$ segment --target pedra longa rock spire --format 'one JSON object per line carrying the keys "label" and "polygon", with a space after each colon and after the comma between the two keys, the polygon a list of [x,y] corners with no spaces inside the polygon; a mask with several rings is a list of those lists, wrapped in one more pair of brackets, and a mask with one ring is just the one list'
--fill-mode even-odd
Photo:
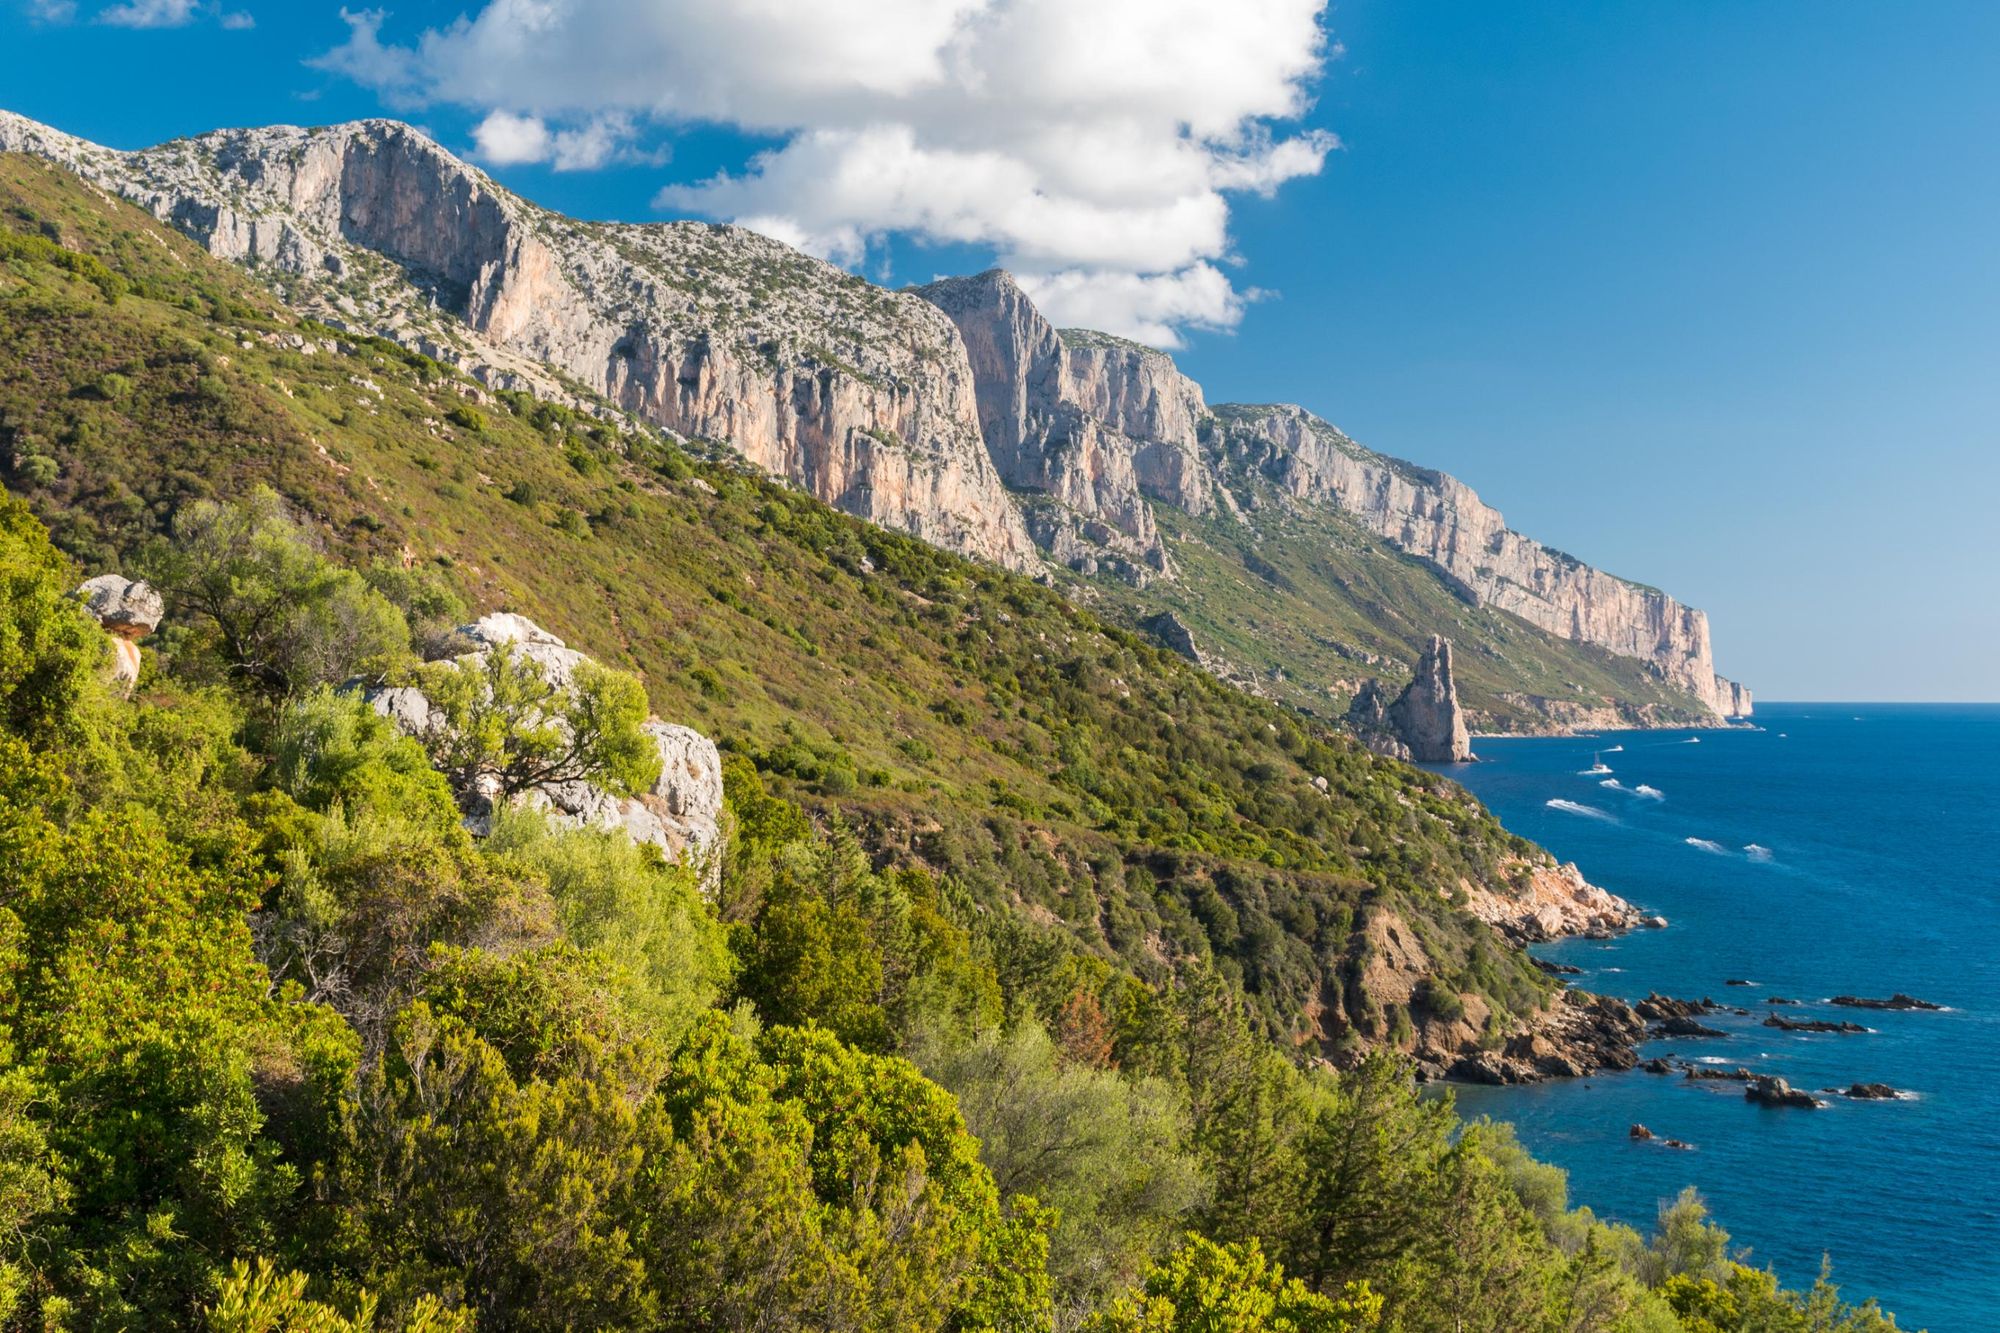
{"label": "pedra longa rock spire", "polygon": [[1386,693],[1377,681],[1369,681],[1358,694],[1349,710],[1349,721],[1373,749],[1397,757],[1422,762],[1467,762],[1474,759],[1463,712],[1453,678],[1450,643],[1435,635],[1417,662],[1414,678],[1393,703],[1386,701]]}

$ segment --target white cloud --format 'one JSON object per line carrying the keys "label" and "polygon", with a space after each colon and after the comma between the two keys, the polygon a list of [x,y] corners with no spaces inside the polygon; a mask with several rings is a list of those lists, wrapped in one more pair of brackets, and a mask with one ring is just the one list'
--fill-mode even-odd
{"label": "white cloud", "polygon": [[108,25],[138,28],[158,28],[182,26],[192,21],[199,7],[199,0],[131,0],[131,2],[107,8],[98,14],[97,21]]}
{"label": "white cloud", "polygon": [[381,11],[343,12],[351,37],[318,63],[375,88],[396,105],[460,104],[487,113],[474,138],[488,162],[544,161],[573,170],[629,159],[644,127],[715,122],[779,140],[736,172],[665,186],[661,206],[740,221],[853,265],[889,234],[985,247],[1066,319],[1166,343],[1183,327],[1232,327],[1246,302],[1219,266],[1230,258],[1230,195],[1273,192],[1287,181],[1317,173],[1337,142],[1326,131],[1296,128],[1328,50],[1320,22],[1325,0],[858,0],[734,0],[488,0],[475,14],[401,44],[383,41]]}
{"label": "white cloud", "polygon": [[577,128],[553,130],[540,117],[494,110],[474,130],[475,156],[496,166],[551,162],[558,171],[594,169],[626,154],[634,131],[630,118],[618,114],[595,117]]}
{"label": "white cloud", "polygon": [[1019,280],[1041,311],[1059,327],[1080,327],[1115,332],[1156,347],[1172,349],[1181,345],[1181,331],[1187,328],[1228,329],[1239,323],[1246,304],[1262,295],[1257,291],[1239,292],[1222,272],[1207,262],[1198,262],[1176,272],[1157,274],[1075,269],[1046,274],[1024,273]]}
{"label": "white cloud", "polygon": [[474,129],[475,154],[483,160],[496,165],[542,162],[550,157],[553,137],[544,122],[536,117],[495,110]]}
{"label": "white cloud", "polygon": [[[125,0],[121,3],[98,6],[89,16],[90,21],[109,26],[137,29],[162,29],[184,27],[205,15],[212,15],[222,29],[245,30],[255,26],[254,16],[246,12],[224,10],[213,0]],[[33,21],[62,24],[78,19],[79,7],[75,0],[27,0],[27,12]]]}

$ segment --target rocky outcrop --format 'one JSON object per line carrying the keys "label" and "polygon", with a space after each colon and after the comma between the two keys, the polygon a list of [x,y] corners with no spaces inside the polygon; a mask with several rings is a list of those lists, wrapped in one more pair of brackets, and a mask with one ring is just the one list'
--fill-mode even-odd
{"label": "rocky outcrop", "polygon": [[1827,1003],[1838,1006],[1890,1011],[1940,1011],[1944,1006],[1898,992],[1886,999],[1841,995],[1833,996]]}
{"label": "rocky outcrop", "polygon": [[1872,1030],[1862,1025],[1846,1021],[1814,1020],[1798,1020],[1788,1019],[1774,1013],[1763,1019],[1762,1026],[1789,1032],[1821,1033],[1864,1034]]}
{"label": "rocky outcrop", "polygon": [[1270,480],[1295,497],[1333,504],[1397,547],[1434,564],[1475,604],[1496,606],[1554,634],[1646,661],[1660,676],[1692,694],[1719,716],[1748,712],[1749,692],[1725,691],[1714,669],[1706,615],[1658,591],[1612,576],[1508,529],[1501,515],[1455,478],[1368,451],[1328,423],[1295,406],[1216,406],[1218,448],[1229,466]]}
{"label": "rocky outcrop", "polygon": [[1783,1076],[1757,1076],[1745,1090],[1745,1099],[1759,1105],[1781,1108],[1815,1109],[1821,1105],[1810,1093],[1793,1089]]}
{"label": "rocky outcrop", "polygon": [[1458,763],[1473,760],[1468,729],[1452,675],[1450,643],[1434,635],[1417,664],[1414,678],[1393,702],[1385,703],[1386,693],[1378,681],[1366,681],[1350,706],[1347,718],[1350,726],[1378,752],[1419,762]]}
{"label": "rocky outcrop", "polygon": [[301,309],[389,335],[494,382],[555,386],[551,366],[641,418],[683,436],[724,442],[764,469],[849,512],[967,554],[1021,570],[1036,563],[1033,545],[986,452],[979,429],[971,369],[952,323],[926,301],[885,291],[750,230],[695,223],[617,225],[576,222],[525,202],[408,126],[378,119],[310,130],[289,127],[220,131],[129,154],[102,148],[0,112],[0,148],[50,157],[169,222],[219,256],[257,267]]}
{"label": "rocky outcrop", "polygon": [[1554,1077],[1579,1077],[1603,1070],[1629,1070],[1637,1065],[1636,1045],[1645,1035],[1644,1025],[1629,1006],[1616,998],[1567,989],[1527,1030],[1511,1038],[1498,1050],[1476,1050],[1452,1061],[1444,1076],[1455,1081],[1495,1084],[1527,1083]]}
{"label": "rocky outcrop", "polygon": [[1849,1085],[1841,1094],[1847,1098],[1857,1100],[1899,1100],[1905,1095],[1891,1085],[1874,1082],[1857,1082]]}
{"label": "rocky outcrop", "polygon": [[139,680],[142,663],[137,641],[153,633],[165,616],[164,599],[149,584],[106,573],[84,581],[75,592],[111,638],[113,651],[112,678],[127,693]]}
{"label": "rocky outcrop", "polygon": [[[1466,910],[1519,945],[1584,935],[1612,934],[1637,927],[1648,919],[1633,904],[1588,882],[1574,863],[1558,864],[1523,861],[1501,874],[1502,886],[1464,881],[1461,885]],[[1577,969],[1561,969],[1575,975]]]}
{"label": "rocky outcrop", "polygon": [[1414,678],[1387,712],[1396,733],[1409,748],[1413,758],[1421,762],[1467,762],[1473,758],[1464,716],[1452,674],[1450,643],[1435,635],[1418,661]]}
{"label": "rocky outcrop", "polygon": [[1169,610],[1142,621],[1140,627],[1170,651],[1207,670],[1213,669],[1213,661],[1199,646],[1191,628],[1174,613]]}
{"label": "rocky outcrop", "polygon": [[1137,567],[1138,579],[1172,572],[1147,497],[1200,515],[1214,506],[1208,473],[1199,451],[1199,424],[1208,415],[1200,388],[1163,353],[1130,342],[1078,331],[1057,332],[1008,273],[994,269],[973,277],[945,279],[912,290],[952,319],[964,343],[976,386],[979,422],[988,453],[1008,486],[1058,501],[1058,506],[1030,509],[1031,528],[1037,540],[1070,566],[1092,572],[1104,558]]}
{"label": "rocky outcrop", "polygon": [[[719,870],[723,784],[719,754],[713,742],[694,730],[653,718],[642,724],[660,759],[661,773],[649,789],[623,797],[584,781],[553,782],[522,794],[519,801],[570,827],[622,831],[636,843],[655,846],[669,859],[698,866],[711,887]],[[534,663],[545,680],[562,688],[571,684],[579,666],[591,660],[524,616],[497,612],[458,629],[458,638],[471,649],[456,659],[461,667],[475,665],[488,654],[504,647]],[[404,733],[426,741],[443,722],[420,691],[409,686],[369,689],[364,696],[372,707]],[[481,835],[490,828],[496,790],[462,794],[468,798],[468,826]]]}

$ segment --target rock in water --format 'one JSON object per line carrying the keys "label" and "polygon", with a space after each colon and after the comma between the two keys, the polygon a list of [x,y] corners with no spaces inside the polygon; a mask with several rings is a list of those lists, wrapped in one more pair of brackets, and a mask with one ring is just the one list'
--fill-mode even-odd
{"label": "rock in water", "polygon": [[1900,1092],[1890,1085],[1879,1083],[1857,1083],[1851,1084],[1843,1094],[1850,1099],[1875,1100],[1891,1100],[1900,1098]]}
{"label": "rock in water", "polygon": [[113,678],[129,692],[139,679],[141,659],[136,641],[154,632],[164,616],[164,603],[159,593],[146,583],[107,573],[87,580],[76,589],[86,608],[114,640]]}
{"label": "rock in water", "polygon": [[1821,1104],[1811,1094],[1793,1089],[1782,1076],[1759,1076],[1746,1088],[1745,1099],[1763,1106],[1805,1109],[1816,1109]]}
{"label": "rock in water", "polygon": [[1898,992],[1886,999],[1861,997],[1849,995],[1836,995],[1827,1002],[1837,1006],[1882,1010],[1912,1010],[1935,1011],[1941,1010],[1943,1006],[1904,993]]}
{"label": "rock in water", "polygon": [[1791,1020],[1772,1013],[1763,1020],[1763,1026],[1791,1032],[1856,1034],[1870,1032],[1865,1026],[1847,1021],[1838,1022],[1823,1020]]}
{"label": "rock in water", "polygon": [[1653,1140],[1655,1136],[1652,1131],[1642,1124],[1635,1124],[1630,1127],[1628,1134],[1629,1138],[1636,1141],[1646,1141]]}

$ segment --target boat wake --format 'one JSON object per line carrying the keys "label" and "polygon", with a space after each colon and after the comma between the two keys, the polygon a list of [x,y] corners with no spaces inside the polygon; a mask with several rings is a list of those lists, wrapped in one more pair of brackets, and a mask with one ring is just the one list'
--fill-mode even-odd
{"label": "boat wake", "polygon": [[1606,811],[1580,803],[1559,798],[1546,801],[1545,805],[1549,808],[1608,822],[1617,822],[1615,816]]}
{"label": "boat wake", "polygon": [[1716,842],[1711,840],[1693,837],[1684,838],[1686,844],[1699,850],[1713,854],[1728,855],[1728,849]]}
{"label": "boat wake", "polygon": [[1634,787],[1627,787],[1616,779],[1607,779],[1600,782],[1601,787],[1637,798],[1658,801],[1664,801],[1664,793],[1654,787],[1644,784],[1640,784]]}
{"label": "boat wake", "polygon": [[1769,863],[1774,859],[1771,849],[1752,843],[1744,846],[1743,850],[1748,859],[1754,862]]}

